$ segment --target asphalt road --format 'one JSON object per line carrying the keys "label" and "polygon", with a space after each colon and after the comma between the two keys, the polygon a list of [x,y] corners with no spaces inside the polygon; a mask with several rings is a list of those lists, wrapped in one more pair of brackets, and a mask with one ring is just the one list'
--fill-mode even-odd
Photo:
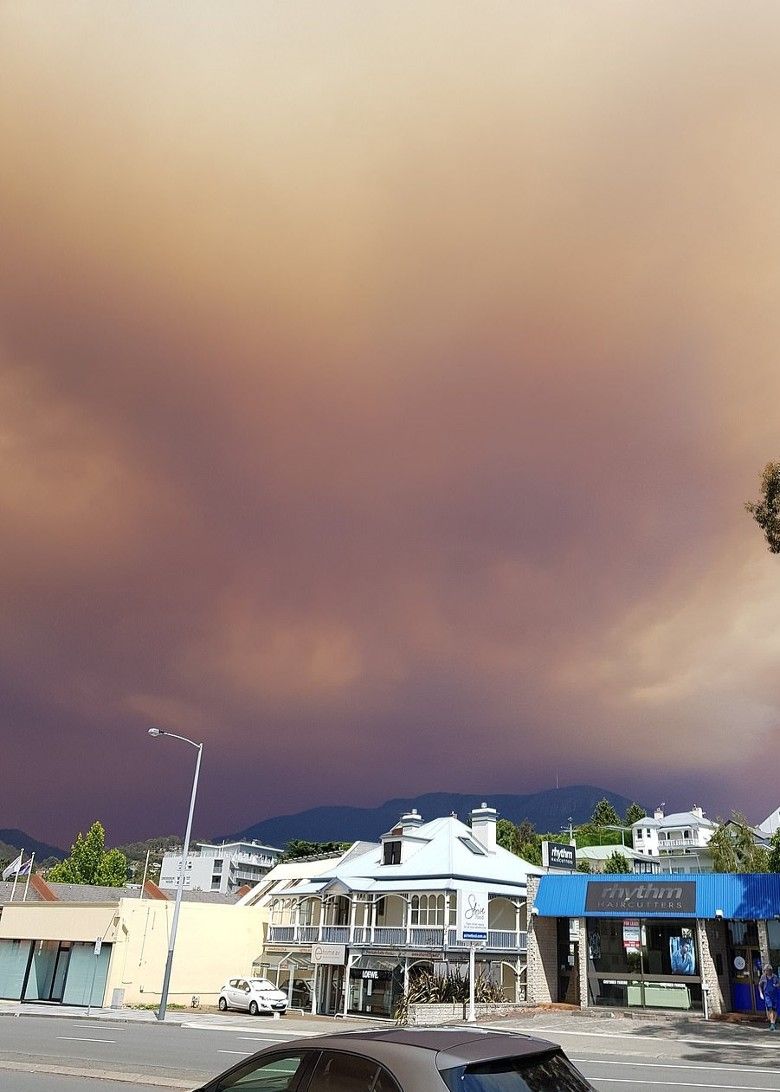
{"label": "asphalt road", "polygon": [[[210,1022],[194,1022],[189,1026],[29,1016],[0,1018],[0,1087],[11,1092],[155,1092],[193,1087],[264,1046],[302,1035],[313,1036],[340,1025],[307,1020],[274,1022],[233,1014]],[[672,1025],[663,1020],[640,1022],[580,1019],[569,1014],[549,1015],[511,1022],[513,1027],[561,1043],[587,1078],[602,1092],[692,1092],[697,1089],[761,1092],[780,1089],[780,1036],[773,1036],[761,1027],[747,1028],[699,1023]]]}

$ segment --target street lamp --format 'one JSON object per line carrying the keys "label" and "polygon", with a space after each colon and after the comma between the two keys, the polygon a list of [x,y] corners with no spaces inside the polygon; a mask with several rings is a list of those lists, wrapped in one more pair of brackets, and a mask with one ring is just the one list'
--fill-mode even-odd
{"label": "street lamp", "polygon": [[170,933],[167,957],[161,993],[160,1005],[157,1015],[158,1021],[164,1021],[166,1013],[168,993],[181,903],[191,830],[203,745],[183,736],[154,727],[149,727],[148,734],[153,737],[167,737],[180,740],[196,748],[197,755],[185,835],[182,863],[178,880],[172,925]]}

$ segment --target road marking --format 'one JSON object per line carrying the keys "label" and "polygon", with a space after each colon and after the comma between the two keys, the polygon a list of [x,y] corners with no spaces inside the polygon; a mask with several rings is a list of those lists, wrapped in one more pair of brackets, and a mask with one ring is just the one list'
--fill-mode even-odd
{"label": "road marking", "polygon": [[577,1065],[612,1065],[650,1068],[696,1070],[703,1070],[709,1073],[718,1072],[743,1072],[776,1074],[780,1073],[780,1069],[751,1066],[710,1066],[690,1064],[680,1064],[656,1062],[635,1062],[612,1060],[603,1060],[590,1058],[572,1059]]}
{"label": "road marking", "polygon": [[[659,1042],[659,1036],[611,1033],[594,1031],[570,1031],[559,1027],[540,1026],[532,1028],[525,1027],[508,1029],[530,1035],[535,1035],[539,1032],[545,1032],[575,1037],[620,1039],[619,1040]],[[743,1047],[754,1050],[757,1045],[752,1042],[717,1040],[703,1040],[688,1038],[671,1039],[664,1038],[664,1042],[673,1044],[675,1043],[711,1047]],[[771,1049],[777,1049],[771,1046],[765,1040],[765,1045]],[[501,1029],[491,1028],[491,1030],[508,1030],[505,1028]],[[756,1028],[757,1032],[764,1030]]]}
{"label": "road marking", "polygon": [[[706,1088],[712,1090],[724,1090],[728,1092],[735,1090],[739,1092],[772,1092],[767,1086],[744,1086],[714,1085],[706,1083],[696,1083],[682,1082],[675,1084],[675,1089],[686,1088]],[[614,1078],[589,1076],[588,1081],[599,1083],[625,1083],[636,1084],[647,1087],[648,1081],[628,1078]]]}
{"label": "road marking", "polygon": [[237,1051],[220,1049],[216,1053],[223,1053],[227,1054],[236,1055],[246,1056],[252,1052],[247,1051],[245,1050],[241,1051]]}
{"label": "road marking", "polygon": [[179,1025],[183,1028],[190,1030],[198,1030],[204,1032],[251,1032],[255,1034],[272,1036],[281,1041],[287,1038],[300,1038],[320,1036],[331,1028],[300,1029],[290,1024],[281,1024],[270,1025],[266,1028],[258,1028],[254,1026],[214,1023],[187,1022]]}
{"label": "road marking", "polygon": [[[236,1036],[241,1041],[263,1042],[267,1042],[269,1040],[266,1038],[253,1037],[243,1036]],[[286,1040],[283,1038],[274,1038],[273,1041],[277,1041],[282,1042]]]}
{"label": "road marking", "polygon": [[115,1040],[110,1040],[93,1038],[70,1036],[58,1036],[57,1039],[71,1041],[80,1041],[98,1043],[115,1043]]}

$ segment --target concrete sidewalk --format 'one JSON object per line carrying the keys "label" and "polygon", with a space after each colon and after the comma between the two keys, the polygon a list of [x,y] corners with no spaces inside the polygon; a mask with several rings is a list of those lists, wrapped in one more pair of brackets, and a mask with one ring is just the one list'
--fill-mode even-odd
{"label": "concrete sidewalk", "polygon": [[120,1009],[79,1006],[66,1006],[36,1002],[0,1001],[0,1017],[48,1017],[64,1019],[86,1019],[110,1022],[140,1023],[158,1026],[176,1026],[226,1028],[234,1028],[238,1020],[244,1025],[248,1022],[254,1029],[278,1033],[282,1036],[292,1038],[326,1033],[338,1030],[351,1030],[390,1023],[368,1018],[345,1018],[290,1012],[278,1017],[260,1015],[254,1017],[245,1012],[231,1011],[223,1013],[218,1010],[168,1009],[164,1022],[157,1021],[156,1010],[129,1008]]}
{"label": "concrete sidewalk", "polygon": [[755,1043],[758,1036],[780,1046],[780,1034],[774,1037],[769,1034],[766,1020],[762,1017],[739,1019],[719,1018],[705,1020],[701,1015],[655,1012],[634,1012],[615,1009],[579,1009],[540,1008],[521,1011],[504,1018],[480,1021],[481,1025],[506,1030],[513,1030],[534,1034],[538,1026],[541,1037],[547,1032],[587,1034],[641,1039],[645,1037],[684,1041],[693,1039],[712,1042]]}

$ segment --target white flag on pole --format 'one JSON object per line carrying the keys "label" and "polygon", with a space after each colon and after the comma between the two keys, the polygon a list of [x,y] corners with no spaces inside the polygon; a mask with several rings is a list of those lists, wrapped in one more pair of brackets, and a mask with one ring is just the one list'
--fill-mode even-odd
{"label": "white flag on pole", "polygon": [[23,852],[20,852],[16,859],[15,859],[3,870],[2,875],[3,880],[7,880],[12,876],[16,876],[21,870],[23,856]]}

